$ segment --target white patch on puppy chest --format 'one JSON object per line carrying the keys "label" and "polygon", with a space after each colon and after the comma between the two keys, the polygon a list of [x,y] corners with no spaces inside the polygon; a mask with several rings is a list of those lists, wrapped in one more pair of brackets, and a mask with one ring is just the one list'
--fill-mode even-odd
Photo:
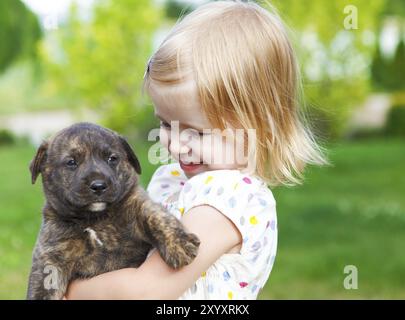
{"label": "white patch on puppy chest", "polygon": [[95,202],[90,205],[90,210],[93,211],[101,211],[105,209],[106,207],[106,203],[104,202]]}
{"label": "white patch on puppy chest", "polygon": [[89,233],[90,237],[91,240],[95,241],[101,246],[103,246],[103,244],[99,238],[98,238],[96,233],[93,229],[88,227],[84,231]]}

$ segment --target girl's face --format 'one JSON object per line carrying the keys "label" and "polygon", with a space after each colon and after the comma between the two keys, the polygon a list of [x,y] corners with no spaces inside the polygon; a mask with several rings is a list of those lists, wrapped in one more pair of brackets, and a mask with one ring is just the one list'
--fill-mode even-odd
{"label": "girl's face", "polygon": [[197,90],[194,81],[190,80],[179,85],[175,85],[168,87],[151,85],[149,92],[154,105],[155,115],[160,121],[160,140],[163,146],[167,148],[172,157],[177,160],[188,178],[205,171],[224,169],[235,169],[245,167],[248,161],[244,158],[243,136],[243,132],[236,130],[227,130],[223,131],[213,128],[206,117],[203,113],[198,98]]}

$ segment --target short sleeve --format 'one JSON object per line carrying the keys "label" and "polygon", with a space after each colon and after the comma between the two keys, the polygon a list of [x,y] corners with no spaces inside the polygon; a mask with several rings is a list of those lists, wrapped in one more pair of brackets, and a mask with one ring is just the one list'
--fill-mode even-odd
{"label": "short sleeve", "polygon": [[184,173],[179,167],[177,163],[165,165],[159,167],[155,172],[152,177],[146,189],[151,199],[156,202],[162,203],[164,199],[175,193],[180,191],[187,180],[187,178]]}
{"label": "short sleeve", "polygon": [[263,246],[268,244],[272,241],[271,230],[275,230],[276,218],[276,203],[272,193],[264,183],[259,179],[245,175],[238,170],[215,170],[196,175],[187,181],[180,193],[179,198],[179,210],[185,214],[194,207],[204,205],[208,205],[215,208],[233,222],[241,234],[243,239],[243,243],[240,253],[249,255],[253,259]]}

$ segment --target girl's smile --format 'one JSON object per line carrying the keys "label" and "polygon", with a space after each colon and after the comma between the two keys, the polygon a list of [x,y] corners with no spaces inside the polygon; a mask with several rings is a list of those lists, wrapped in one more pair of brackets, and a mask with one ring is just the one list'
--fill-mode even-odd
{"label": "girl's smile", "polygon": [[179,160],[180,167],[181,167],[183,171],[187,174],[192,174],[196,172],[199,172],[203,166],[203,164],[201,163],[191,163],[187,164]]}

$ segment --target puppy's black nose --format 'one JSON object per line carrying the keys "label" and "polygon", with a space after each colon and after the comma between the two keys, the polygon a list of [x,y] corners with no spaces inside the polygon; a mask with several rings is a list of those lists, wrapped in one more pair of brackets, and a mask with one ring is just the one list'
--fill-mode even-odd
{"label": "puppy's black nose", "polygon": [[107,187],[106,183],[102,180],[96,180],[91,183],[90,188],[94,193],[100,194],[104,192],[107,188]]}

